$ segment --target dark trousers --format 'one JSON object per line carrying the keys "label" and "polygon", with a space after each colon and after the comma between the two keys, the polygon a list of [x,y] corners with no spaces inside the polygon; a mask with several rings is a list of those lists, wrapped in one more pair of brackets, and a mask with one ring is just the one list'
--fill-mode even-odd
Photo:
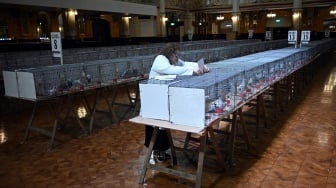
{"label": "dark trousers", "polygon": [[[167,132],[164,130],[159,129],[158,132],[157,138],[153,148],[153,150],[165,151],[165,150],[169,149],[170,145]],[[154,128],[151,126],[146,126],[145,129],[145,141],[144,145],[147,147],[149,147],[150,141],[152,137]]]}

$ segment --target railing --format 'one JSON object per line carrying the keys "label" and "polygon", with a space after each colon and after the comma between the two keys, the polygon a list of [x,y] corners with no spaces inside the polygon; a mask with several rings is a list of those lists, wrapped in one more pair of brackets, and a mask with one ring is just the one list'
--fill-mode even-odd
{"label": "railing", "polygon": [[143,4],[152,5],[156,5],[154,6],[158,5],[158,0],[116,0],[119,1],[133,3]]}

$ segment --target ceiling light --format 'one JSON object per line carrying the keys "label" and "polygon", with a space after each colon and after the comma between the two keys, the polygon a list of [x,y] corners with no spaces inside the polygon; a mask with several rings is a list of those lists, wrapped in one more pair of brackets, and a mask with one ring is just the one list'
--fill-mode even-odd
{"label": "ceiling light", "polygon": [[267,14],[267,18],[272,18],[276,17],[276,14],[272,12],[271,12]]}
{"label": "ceiling light", "polygon": [[223,20],[224,20],[224,16],[220,15],[219,15],[215,18],[220,21]]}

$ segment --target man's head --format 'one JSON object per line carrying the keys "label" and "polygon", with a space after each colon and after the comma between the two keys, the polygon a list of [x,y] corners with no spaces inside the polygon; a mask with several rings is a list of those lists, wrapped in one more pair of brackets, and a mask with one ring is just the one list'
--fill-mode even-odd
{"label": "man's head", "polygon": [[179,58],[179,54],[180,50],[178,45],[173,43],[169,43],[169,45],[168,43],[162,51],[161,54],[167,57],[172,65],[173,65],[177,63]]}

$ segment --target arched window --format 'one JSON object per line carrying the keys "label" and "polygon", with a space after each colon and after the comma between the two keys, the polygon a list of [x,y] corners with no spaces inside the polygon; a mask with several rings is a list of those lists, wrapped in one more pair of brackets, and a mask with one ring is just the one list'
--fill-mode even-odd
{"label": "arched window", "polygon": [[8,31],[8,26],[7,21],[3,20],[0,20],[0,40],[10,40],[10,37]]}
{"label": "arched window", "polygon": [[37,28],[37,34],[39,38],[44,38],[49,37],[50,33],[50,29],[49,18],[46,12],[41,11],[41,12],[38,13]]}

